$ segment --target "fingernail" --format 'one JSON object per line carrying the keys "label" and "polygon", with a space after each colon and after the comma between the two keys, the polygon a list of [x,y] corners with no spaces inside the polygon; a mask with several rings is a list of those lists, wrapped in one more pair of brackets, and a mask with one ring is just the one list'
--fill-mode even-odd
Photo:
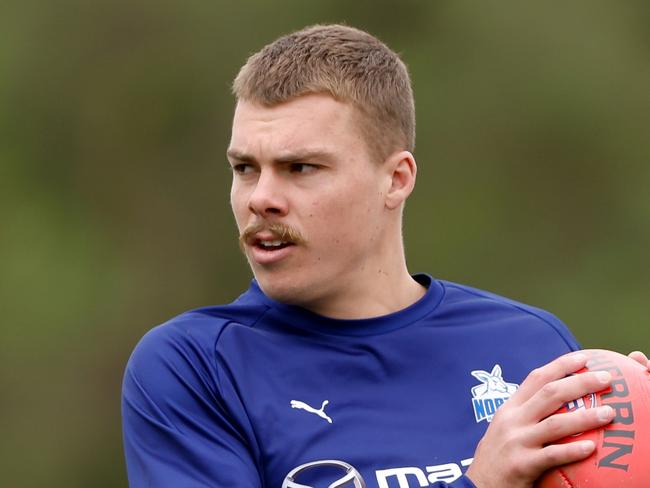
{"label": "fingernail", "polygon": [[594,442],[592,441],[586,440],[588,441],[581,441],[580,443],[580,447],[584,454],[588,454],[594,450],[595,446]]}
{"label": "fingernail", "polygon": [[609,372],[605,371],[600,371],[596,373],[596,377],[598,381],[604,384],[609,383],[611,380],[611,375]]}
{"label": "fingernail", "polygon": [[600,421],[606,421],[611,419],[613,414],[613,410],[612,407],[608,406],[602,406],[597,408],[597,415]]}

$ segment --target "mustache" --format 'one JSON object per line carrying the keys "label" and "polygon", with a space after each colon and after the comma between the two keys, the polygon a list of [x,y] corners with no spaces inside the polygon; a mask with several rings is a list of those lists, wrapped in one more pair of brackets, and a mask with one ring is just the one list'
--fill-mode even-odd
{"label": "mustache", "polygon": [[257,222],[247,226],[241,233],[239,237],[239,243],[241,248],[252,239],[255,234],[264,231],[268,231],[273,234],[276,239],[293,243],[294,244],[305,244],[306,240],[299,231],[287,225],[280,223],[275,223]]}

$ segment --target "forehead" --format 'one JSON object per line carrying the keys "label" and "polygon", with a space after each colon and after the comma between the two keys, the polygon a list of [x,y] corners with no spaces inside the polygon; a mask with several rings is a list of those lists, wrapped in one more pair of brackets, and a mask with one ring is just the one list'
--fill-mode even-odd
{"label": "forehead", "polygon": [[354,109],[351,104],[338,101],[328,95],[320,94],[311,94],[295,98],[289,101],[270,106],[246,100],[240,100],[237,104],[234,115],[230,148],[238,151],[253,152],[264,150],[274,151],[292,149],[296,146],[335,146],[339,147],[357,143],[361,137],[360,132],[355,125]]}

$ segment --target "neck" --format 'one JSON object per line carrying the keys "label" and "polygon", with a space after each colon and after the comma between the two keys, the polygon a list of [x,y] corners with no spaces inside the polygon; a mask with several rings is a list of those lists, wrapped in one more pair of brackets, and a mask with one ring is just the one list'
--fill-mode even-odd
{"label": "neck", "polygon": [[336,286],[334,290],[314,303],[303,304],[304,307],[320,315],[337,319],[362,319],[376,317],[393,313],[408,307],[420,299],[426,293],[426,289],[411,277],[406,266],[403,248],[400,241],[398,250],[387,254],[388,259],[383,259],[376,263],[363,263],[359,269],[351,271],[348,276],[342,277],[339,283],[348,283],[343,286]]}

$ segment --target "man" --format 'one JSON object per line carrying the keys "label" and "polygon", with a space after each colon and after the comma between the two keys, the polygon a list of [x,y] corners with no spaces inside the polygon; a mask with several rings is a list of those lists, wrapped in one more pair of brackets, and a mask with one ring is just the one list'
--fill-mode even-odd
{"label": "man", "polygon": [[400,487],[528,487],[548,468],[587,457],[595,447],[590,441],[554,443],[565,436],[609,423],[614,415],[609,407],[552,415],[564,403],[609,386],[609,373],[570,375],[586,364],[577,342],[561,322],[548,313],[482,291],[420,275],[411,276],[407,270],[401,236],[402,210],[416,179],[414,105],[408,73],[399,57],[374,37],[348,26],[314,26],[281,38],[250,57],[233,84],[237,99],[228,158],[233,170],[231,201],[243,250],[256,277],[248,291],[230,305],[194,309],[150,331],[137,346],[126,369],[123,399],[124,437],[130,484],[135,487],[307,487],[311,486]]}

